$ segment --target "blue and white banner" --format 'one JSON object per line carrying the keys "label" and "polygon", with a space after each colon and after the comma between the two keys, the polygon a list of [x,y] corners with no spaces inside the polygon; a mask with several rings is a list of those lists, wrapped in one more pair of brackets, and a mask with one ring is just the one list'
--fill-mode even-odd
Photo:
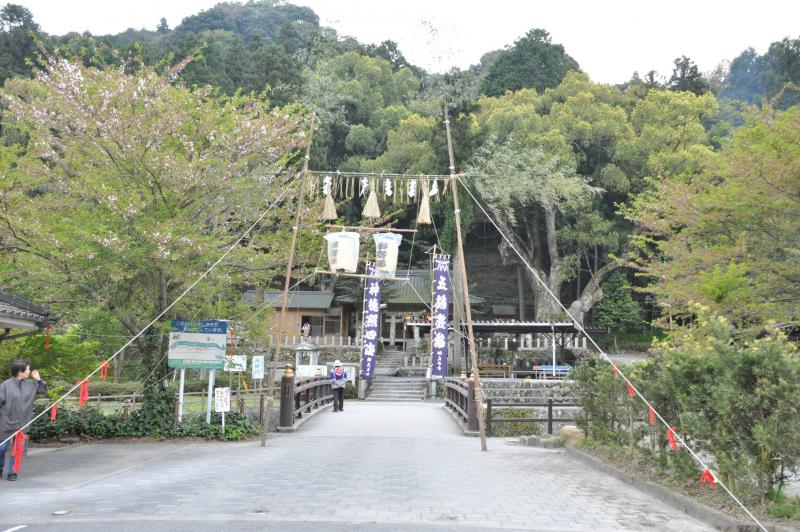
{"label": "blue and white banner", "polygon": [[449,265],[450,257],[446,255],[434,255],[434,268],[432,302],[431,353],[432,377],[444,377],[448,375],[447,365],[449,316],[449,306],[451,282]]}
{"label": "blue and white banner", "polygon": [[[380,312],[381,290],[380,281],[373,277],[368,277],[365,281],[363,312],[361,367],[360,377],[370,382],[373,377],[376,364],[378,343],[380,336]],[[368,262],[366,266],[367,276],[374,276],[376,272],[374,264]]]}

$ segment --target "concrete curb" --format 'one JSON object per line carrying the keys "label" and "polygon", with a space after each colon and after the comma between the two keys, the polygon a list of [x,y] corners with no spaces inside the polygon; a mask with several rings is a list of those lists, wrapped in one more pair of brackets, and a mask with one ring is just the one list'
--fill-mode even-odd
{"label": "concrete curb", "polygon": [[[572,447],[566,447],[565,450],[567,455],[585,464],[635,487],[641,491],[660,500],[689,515],[719,530],[730,532],[759,532],[762,530],[754,523],[746,523],[697,502],[684,495],[672,492],[657,484],[636,478],[608,463]],[[770,532],[796,532],[795,529],[772,525],[765,525]]]}
{"label": "concrete curb", "polygon": [[333,403],[331,402],[311,411],[310,413],[304,413],[302,418],[296,420],[293,426],[289,427],[285,427],[277,426],[277,432],[282,433],[290,433],[295,432],[307,421],[311,419],[321,412],[326,411],[324,410],[332,409]]}

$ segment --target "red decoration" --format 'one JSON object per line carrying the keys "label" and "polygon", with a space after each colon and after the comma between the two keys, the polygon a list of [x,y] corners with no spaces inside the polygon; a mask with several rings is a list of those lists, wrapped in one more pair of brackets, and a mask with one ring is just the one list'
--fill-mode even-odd
{"label": "red decoration", "polygon": [[715,478],[713,474],[707,467],[702,474],[700,478],[700,484],[707,483],[711,489],[715,489]]}
{"label": "red decoration", "polygon": [[45,347],[46,351],[49,350],[50,342],[50,333],[52,329],[52,325],[48,325],[46,326],[45,327]]}
{"label": "red decoration", "polygon": [[81,406],[85,405],[89,398],[89,392],[88,387],[89,381],[85,379],[80,383],[79,398],[79,403]]}
{"label": "red decoration", "polygon": [[633,398],[635,394],[635,391],[631,383],[629,381],[627,384],[629,397]]}
{"label": "red decoration", "polygon": [[675,439],[675,433],[674,431],[678,428],[675,426],[671,426],[665,433],[668,439],[668,441],[673,450],[677,450],[678,449],[678,445]]}
{"label": "red decoration", "polygon": [[101,365],[100,371],[100,375],[103,381],[106,381],[108,373],[109,364],[108,360],[104,360],[102,364]]}
{"label": "red decoration", "polygon": [[51,408],[50,417],[50,421],[55,421],[57,417],[57,409],[58,411],[57,403],[54,403]]}
{"label": "red decoration", "polygon": [[649,421],[651,426],[655,424],[655,412],[652,406],[648,404],[649,414]]}
{"label": "red decoration", "polygon": [[21,431],[23,430],[18,430],[15,435],[12,450],[12,455],[15,459],[14,468],[13,466],[14,473],[18,473],[21,467],[21,463],[24,450],[24,443],[27,439],[26,435]]}

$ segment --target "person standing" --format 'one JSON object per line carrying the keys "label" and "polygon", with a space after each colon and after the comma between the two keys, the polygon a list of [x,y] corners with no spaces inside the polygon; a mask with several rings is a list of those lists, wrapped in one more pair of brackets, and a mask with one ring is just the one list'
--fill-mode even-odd
{"label": "person standing", "polygon": [[[0,443],[8,438],[8,441],[0,445],[0,478],[4,468],[6,452],[12,446],[16,433],[31,420],[34,400],[37,393],[46,393],[47,389],[46,384],[41,378],[37,370],[31,371],[29,362],[25,360],[18,360],[11,364],[11,377],[0,384]],[[15,458],[12,454],[9,463],[8,481],[14,481],[18,478],[14,470]]]}
{"label": "person standing", "polygon": [[339,360],[335,360],[334,367],[330,372],[330,380],[334,395],[333,408],[334,412],[343,411],[344,390],[348,379],[347,373],[343,368],[341,363]]}

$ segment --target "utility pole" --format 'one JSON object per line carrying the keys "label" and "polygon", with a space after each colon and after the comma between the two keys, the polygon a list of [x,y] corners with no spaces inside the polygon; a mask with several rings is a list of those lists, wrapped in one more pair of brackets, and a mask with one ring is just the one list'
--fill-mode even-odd
{"label": "utility pole", "polygon": [[478,420],[479,431],[482,451],[487,451],[487,446],[484,423],[484,416],[482,402],[482,390],[478,368],[478,363],[473,331],[470,302],[462,240],[460,208],[456,178],[454,155],[448,109],[446,105],[443,109],[444,122],[446,130],[451,189],[453,198],[458,255],[459,259],[460,277],[464,302],[465,315],[467,324],[468,340],[474,383],[476,409]]}
{"label": "utility pole", "polygon": [[299,195],[295,215],[288,260],[286,270],[280,319],[271,373],[269,377],[268,394],[266,411],[262,419],[261,447],[266,446],[266,442],[274,396],[275,380],[284,338],[286,334],[286,314],[288,306],[289,290],[297,241],[304,204],[305,189],[309,166],[311,145],[313,136],[313,117],[305,153],[305,157],[298,191]]}

